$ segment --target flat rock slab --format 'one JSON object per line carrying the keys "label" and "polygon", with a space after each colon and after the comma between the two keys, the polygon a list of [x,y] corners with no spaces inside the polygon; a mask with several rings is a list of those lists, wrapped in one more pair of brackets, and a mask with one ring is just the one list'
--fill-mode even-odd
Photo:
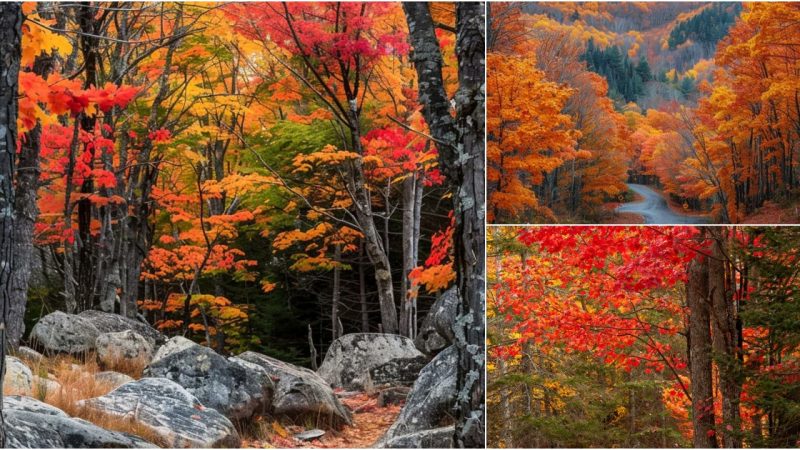
{"label": "flat rock slab", "polygon": [[27,396],[13,395],[3,397],[3,403],[4,411],[9,411],[13,410],[30,412],[47,415],[51,415],[63,417],[69,417],[65,412],[56,407]]}
{"label": "flat rock slab", "polygon": [[137,381],[125,384],[103,396],[82,401],[78,403],[102,413],[133,420],[150,429],[162,439],[161,445],[172,448],[205,448],[238,447],[242,444],[238,433],[229,419],[214,409],[203,406],[198,399],[175,382],[161,378],[144,378]]}
{"label": "flat rock slab", "polygon": [[395,437],[386,442],[382,448],[406,448],[410,449],[417,448],[453,448],[453,437],[455,433],[454,426],[449,426],[432,429],[424,430]]}
{"label": "flat rock slab", "polygon": [[85,420],[70,417],[62,410],[29,397],[17,396],[4,397],[6,444],[7,448],[156,448],[153,444],[133,435],[103,429]]}
{"label": "flat rock slab", "polygon": [[300,433],[295,434],[293,437],[299,440],[304,441],[309,441],[313,440],[318,439],[325,435],[327,433],[323,430],[317,429],[308,430]]}

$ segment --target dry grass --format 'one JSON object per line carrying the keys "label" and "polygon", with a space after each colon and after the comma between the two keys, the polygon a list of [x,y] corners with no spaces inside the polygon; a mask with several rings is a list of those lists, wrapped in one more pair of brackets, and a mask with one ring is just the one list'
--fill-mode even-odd
{"label": "dry grass", "polygon": [[144,356],[140,356],[139,358],[135,359],[117,358],[114,364],[102,368],[105,370],[110,370],[122,373],[128,375],[137,380],[141,378],[144,370],[149,363],[149,359]]}
{"label": "dry grass", "polygon": [[[149,428],[137,423],[130,419],[102,413],[92,409],[78,405],[80,401],[104,395],[114,389],[113,384],[95,379],[95,374],[104,370],[96,362],[95,353],[88,353],[77,357],[59,355],[37,361],[27,361],[36,376],[55,380],[61,385],[61,389],[56,391],[50,391],[43,389],[44,385],[34,386],[34,397],[62,410],[71,416],[81,418],[105,429],[133,434],[157,445],[162,441],[155,432]],[[119,371],[132,376],[140,377],[144,364],[134,363],[120,367]]]}

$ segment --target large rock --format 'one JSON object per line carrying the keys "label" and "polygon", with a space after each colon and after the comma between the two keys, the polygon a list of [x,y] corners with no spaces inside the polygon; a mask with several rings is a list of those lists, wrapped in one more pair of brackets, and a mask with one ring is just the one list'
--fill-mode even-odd
{"label": "large rock", "polygon": [[457,313],[457,309],[459,301],[455,288],[451,288],[441,294],[431,307],[428,313],[424,318],[417,335],[414,341],[417,348],[423,353],[430,357],[434,356],[454,342],[454,334],[452,329]]}
{"label": "large rock", "polygon": [[65,412],[58,408],[28,396],[12,395],[8,395],[3,398],[3,403],[4,411],[8,411],[12,410],[29,412],[47,415],[51,415],[65,417],[69,417]]}
{"label": "large rock", "polygon": [[443,427],[415,432],[395,437],[382,444],[382,448],[400,448],[411,449],[415,448],[419,449],[432,448],[453,448],[453,437],[455,433],[454,426]]}
{"label": "large rock", "polygon": [[75,354],[82,353],[92,350],[100,331],[89,318],[57,311],[41,318],[34,326],[30,334],[31,341],[48,352],[59,352]]}
{"label": "large rock", "polygon": [[338,399],[326,381],[310,369],[295,366],[259,353],[249,351],[241,354],[234,358],[243,364],[263,370],[275,383],[272,405],[272,414],[276,416],[304,422],[308,419],[316,420],[318,426],[329,425],[335,427],[341,424],[351,424],[351,416],[349,411]]}
{"label": "large rock", "polygon": [[37,363],[41,361],[44,357],[42,354],[28,347],[24,346],[20,346],[16,353],[18,357],[31,363]]}
{"label": "large rock", "polygon": [[95,380],[99,382],[105,383],[115,388],[127,383],[135,381],[134,378],[122,373],[111,371],[102,371],[104,372],[99,372],[94,375]]}
{"label": "large rock", "polygon": [[110,333],[131,330],[146,338],[155,349],[166,341],[166,337],[160,332],[148,324],[116,314],[94,310],[87,310],[80,313],[79,317],[87,319],[98,329],[100,333]]}
{"label": "large rock", "polygon": [[54,379],[49,378],[41,377],[34,375],[33,378],[33,391],[34,395],[38,398],[44,398],[48,393],[59,392],[62,390],[62,386],[59,382]]}
{"label": "large rock", "polygon": [[134,331],[129,330],[119,332],[103,333],[98,336],[95,343],[97,361],[103,368],[110,369],[126,367],[142,367],[150,361],[153,355],[153,346],[146,338]]}
{"label": "large rock", "polygon": [[163,378],[145,378],[126,384],[103,396],[82,401],[78,403],[100,413],[132,420],[149,429],[161,438],[161,445],[172,448],[203,448],[240,447],[241,440],[231,421],[214,409],[204,407],[197,398],[176,383]]}
{"label": "large rock", "polygon": [[369,370],[396,360],[407,360],[425,356],[416,349],[412,340],[398,335],[369,333],[356,333],[342,336],[333,342],[327,352],[323,363],[318,370],[319,375],[335,388],[342,388],[350,390],[365,390],[369,385]]}
{"label": "large rock", "polygon": [[452,415],[452,409],[455,402],[457,390],[456,386],[457,352],[455,346],[451,346],[438,354],[421,372],[406,400],[405,404],[396,420],[375,446],[382,447],[388,445],[393,439],[427,430],[439,428],[446,419]]}
{"label": "large rock", "polygon": [[31,396],[33,392],[33,384],[34,378],[31,370],[18,358],[11,356],[5,356],[5,363],[6,371],[3,386],[3,393],[7,395],[17,394]]}
{"label": "large rock", "polygon": [[368,370],[369,377],[365,387],[367,392],[372,392],[387,387],[412,386],[423,367],[427,364],[428,360],[423,356],[419,356],[414,358],[401,358],[395,359]]}
{"label": "large rock", "polygon": [[4,407],[6,442],[7,448],[155,448],[154,445],[138,437],[125,433],[106,430],[84,420],[70,417],[60,409],[28,397],[11,396],[4,398]]}
{"label": "large rock", "polygon": [[144,372],[144,376],[165,378],[177,383],[199,399],[203,405],[215,409],[233,419],[250,418],[253,414],[269,412],[273,388],[272,382],[263,372],[254,370],[234,361],[230,361],[209,348],[196,344],[178,352],[169,355],[149,364]]}
{"label": "large rock", "polygon": [[163,358],[172,354],[177,353],[191,347],[198,345],[198,344],[182,336],[175,336],[168,340],[162,345],[158,349],[150,362],[151,364],[156,362]]}

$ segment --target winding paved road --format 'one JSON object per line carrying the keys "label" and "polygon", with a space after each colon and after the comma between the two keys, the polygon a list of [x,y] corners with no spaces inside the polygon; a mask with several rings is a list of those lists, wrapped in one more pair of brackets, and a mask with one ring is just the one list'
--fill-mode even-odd
{"label": "winding paved road", "polygon": [[666,200],[657,192],[644,185],[639,184],[627,183],[629,188],[644,198],[644,200],[636,202],[626,203],[616,208],[617,213],[631,213],[639,215],[643,217],[646,224],[693,224],[708,223],[708,218],[700,216],[692,216],[679,214],[671,210],[667,204]]}

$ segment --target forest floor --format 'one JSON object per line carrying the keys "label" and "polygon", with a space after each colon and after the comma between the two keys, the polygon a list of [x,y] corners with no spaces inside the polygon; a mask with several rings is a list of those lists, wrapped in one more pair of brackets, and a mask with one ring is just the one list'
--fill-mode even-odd
{"label": "forest floor", "polygon": [[766,201],[762,207],[752,214],[748,215],[742,222],[744,224],[795,224],[800,223],[800,204],[796,202],[786,205],[782,205],[772,201]]}
{"label": "forest floor", "polygon": [[284,427],[275,423],[269,424],[269,429],[263,439],[244,439],[241,447],[250,448],[370,448],[383,435],[394,422],[401,410],[403,404],[392,404],[381,407],[378,403],[378,394],[358,393],[358,394],[341,398],[340,401],[351,410],[353,418],[353,424],[336,431],[329,430],[321,438],[308,441],[301,441],[293,436],[307,430],[301,426],[288,426]]}

